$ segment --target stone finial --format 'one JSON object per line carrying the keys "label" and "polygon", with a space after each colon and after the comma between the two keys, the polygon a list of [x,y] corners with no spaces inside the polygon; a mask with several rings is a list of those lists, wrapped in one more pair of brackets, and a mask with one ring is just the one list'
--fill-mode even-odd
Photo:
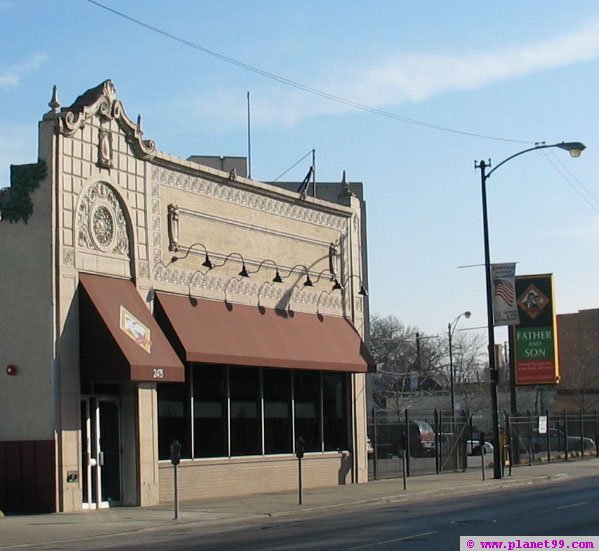
{"label": "stone finial", "polygon": [[57,86],[55,85],[54,84],[52,93],[52,97],[48,105],[54,113],[58,113],[58,112],[60,108],[60,104],[57,97]]}
{"label": "stone finial", "polygon": [[342,177],[342,180],[340,184],[340,195],[343,196],[355,196],[355,195],[346,179],[346,172],[344,169]]}
{"label": "stone finial", "polygon": [[137,122],[138,132],[141,134],[143,134],[142,123],[142,118],[141,114],[138,114],[137,118]]}

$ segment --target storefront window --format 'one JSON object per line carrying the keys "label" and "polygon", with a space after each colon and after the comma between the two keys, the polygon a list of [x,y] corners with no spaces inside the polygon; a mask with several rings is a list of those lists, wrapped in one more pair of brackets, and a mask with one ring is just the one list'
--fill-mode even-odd
{"label": "storefront window", "polygon": [[170,459],[170,445],[175,439],[181,443],[181,458],[191,458],[191,437],[190,424],[191,416],[189,402],[187,383],[165,383],[157,385],[158,409],[158,429],[159,459]]}
{"label": "storefront window", "polygon": [[227,371],[225,367],[203,365],[195,367],[193,375],[194,419],[194,456],[199,458],[227,456],[227,383],[226,379]]}
{"label": "storefront window", "polygon": [[323,404],[323,419],[324,447],[325,451],[346,450],[348,449],[347,382],[347,376],[343,373],[323,373],[322,380]]}
{"label": "storefront window", "polygon": [[291,375],[289,370],[275,369],[268,368],[263,370],[264,421],[265,441],[265,454],[274,454],[289,453],[293,452],[292,441],[291,388]]}
{"label": "storefront window", "polygon": [[305,452],[311,452],[322,451],[321,426],[321,395],[320,380],[321,374],[317,371],[299,371],[294,373],[294,392],[295,414],[295,434],[296,438],[301,436],[304,440],[305,444]]}
{"label": "storefront window", "polygon": [[[304,438],[306,452],[349,450],[348,395],[348,374],[340,373],[232,366],[195,365],[186,383],[172,383],[158,384],[159,459],[166,460],[170,459],[170,444],[174,439],[182,443],[182,458],[201,458],[292,453],[294,439],[300,436]],[[191,421],[193,415],[194,450],[191,449]]]}
{"label": "storefront window", "polygon": [[257,455],[262,453],[262,425],[259,369],[251,367],[229,367],[230,402],[230,416],[231,436],[230,440],[231,448],[230,452],[232,456],[247,455]]}

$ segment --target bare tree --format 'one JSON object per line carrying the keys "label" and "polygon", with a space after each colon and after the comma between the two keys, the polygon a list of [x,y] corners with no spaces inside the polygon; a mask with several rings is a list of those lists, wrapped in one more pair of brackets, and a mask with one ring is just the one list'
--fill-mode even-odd
{"label": "bare tree", "polygon": [[460,332],[454,337],[453,346],[454,385],[456,406],[472,413],[488,410],[489,397],[485,355],[486,351],[484,336],[479,333],[469,332]]}
{"label": "bare tree", "polygon": [[374,381],[373,397],[382,408],[389,399],[393,400],[397,413],[411,406],[416,402],[419,391],[439,385],[438,378],[442,370],[443,348],[439,344],[439,339],[421,334],[417,328],[405,324],[393,316],[382,317],[375,315],[370,319],[370,340],[372,353],[379,368],[379,373]]}

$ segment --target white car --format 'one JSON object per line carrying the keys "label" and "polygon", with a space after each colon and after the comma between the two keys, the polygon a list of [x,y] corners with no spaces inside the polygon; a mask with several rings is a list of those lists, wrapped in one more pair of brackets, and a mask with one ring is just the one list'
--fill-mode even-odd
{"label": "white car", "polygon": [[[467,455],[481,455],[480,445],[478,440],[467,440]],[[489,442],[484,442],[483,454],[493,454],[494,449],[492,444]]]}

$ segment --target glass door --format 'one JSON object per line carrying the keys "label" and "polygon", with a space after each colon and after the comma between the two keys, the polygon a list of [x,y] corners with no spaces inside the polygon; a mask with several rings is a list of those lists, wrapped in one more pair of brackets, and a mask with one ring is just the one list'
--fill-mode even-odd
{"label": "glass door", "polygon": [[89,396],[81,400],[81,431],[83,507],[89,509],[104,508],[121,504],[121,458],[119,408],[118,399],[113,397]]}

